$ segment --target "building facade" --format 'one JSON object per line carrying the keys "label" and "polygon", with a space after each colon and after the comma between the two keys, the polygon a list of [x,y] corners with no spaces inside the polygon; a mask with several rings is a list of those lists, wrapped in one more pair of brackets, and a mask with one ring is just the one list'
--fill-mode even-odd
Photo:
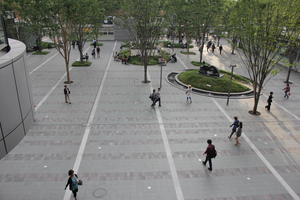
{"label": "building facade", "polygon": [[0,52],[0,158],[4,157],[9,152],[19,143],[29,130],[33,122],[33,108],[30,83],[25,58],[26,46],[20,41],[9,39],[8,41],[10,48],[9,52],[3,51]]}

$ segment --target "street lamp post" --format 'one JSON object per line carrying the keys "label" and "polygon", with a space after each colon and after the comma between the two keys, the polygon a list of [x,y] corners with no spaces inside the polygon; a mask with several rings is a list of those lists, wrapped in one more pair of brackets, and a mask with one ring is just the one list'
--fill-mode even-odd
{"label": "street lamp post", "polygon": [[159,61],[160,63],[160,88],[162,88],[162,67],[165,66],[166,66],[166,61],[162,58],[161,57]]}
{"label": "street lamp post", "polygon": [[230,85],[228,90],[227,101],[226,105],[228,106],[229,104],[230,94],[232,85],[233,71],[235,66],[236,68],[236,65],[230,65],[231,69],[231,72]]}

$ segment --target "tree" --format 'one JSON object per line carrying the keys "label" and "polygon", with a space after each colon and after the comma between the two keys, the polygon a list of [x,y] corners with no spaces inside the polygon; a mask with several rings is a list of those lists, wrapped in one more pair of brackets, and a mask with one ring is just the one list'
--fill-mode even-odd
{"label": "tree", "polygon": [[36,42],[37,50],[41,50],[41,44],[42,38],[44,35],[44,28],[48,21],[48,17],[46,13],[48,12],[48,9],[46,5],[45,7],[45,1],[43,0],[8,0],[9,3],[12,9],[12,10],[16,12],[19,19],[20,19],[20,23],[27,28],[36,36]]}
{"label": "tree", "polygon": [[101,22],[103,19],[103,14],[104,10],[101,6],[102,4],[101,0],[77,0],[73,2],[74,9],[75,8],[78,12],[74,12],[74,16],[72,18],[72,22],[70,22],[74,24],[74,36],[73,40],[76,40],[78,43],[78,48],[80,55],[80,61],[82,61],[83,55],[83,48],[88,38],[93,35],[97,36],[99,32],[100,25],[102,24]]}
{"label": "tree", "polygon": [[279,0],[266,1],[256,0],[241,0],[237,2],[234,15],[238,14],[239,18],[234,18],[235,30],[240,41],[242,55],[242,59],[248,72],[248,74],[252,84],[254,93],[254,104],[253,109],[248,113],[255,114],[260,114],[257,110],[261,92],[266,80],[272,73],[276,64],[278,63],[279,59],[278,55],[280,50],[284,44],[282,42],[284,30],[285,30],[286,18],[281,12],[281,5]]}
{"label": "tree", "polygon": [[299,60],[300,48],[300,23],[299,25],[300,15],[299,11],[300,9],[300,1],[298,0],[287,0],[289,1],[284,3],[289,5],[287,6],[280,7],[282,8],[282,13],[284,13],[285,17],[286,18],[288,23],[286,24],[285,28],[286,44],[287,42],[286,49],[284,55],[288,58],[289,64],[288,70],[287,77],[285,81],[286,83],[290,83],[289,78],[290,80],[290,74],[295,61]]}
{"label": "tree", "polygon": [[[73,18],[77,16],[81,12],[77,9],[77,5],[71,0],[47,0],[49,10],[48,14],[49,22],[47,27],[48,33],[50,37],[55,44],[55,46],[60,55],[64,58],[67,77],[66,84],[72,83],[70,76],[69,68],[70,58],[71,45],[72,41],[75,37],[75,32],[76,24],[74,24]],[[47,1],[43,0],[45,3]]]}
{"label": "tree", "polygon": [[152,53],[159,38],[162,33],[163,17],[165,13],[164,9],[165,5],[165,0],[155,0],[157,1],[149,0],[124,0],[122,7],[124,11],[122,18],[126,27],[131,33],[135,39],[135,44],[140,53],[144,67],[144,83],[148,83],[147,73],[147,69],[149,57]]}
{"label": "tree", "polygon": [[193,18],[192,20],[194,24],[193,25],[194,29],[197,34],[196,36],[198,40],[200,43],[200,62],[202,62],[203,58],[203,52],[205,41],[205,36],[210,34],[208,33],[213,30],[217,30],[217,28],[214,28],[219,26],[219,23],[217,23],[221,16],[223,8],[223,0],[194,0],[192,1],[191,2],[191,11],[193,14]]}

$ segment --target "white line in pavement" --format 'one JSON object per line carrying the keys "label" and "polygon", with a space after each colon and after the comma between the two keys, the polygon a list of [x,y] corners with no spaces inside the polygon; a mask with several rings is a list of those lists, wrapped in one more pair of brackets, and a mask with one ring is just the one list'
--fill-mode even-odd
{"label": "white line in pavement", "polygon": [[[93,105],[91,112],[90,111],[88,122],[85,129],[84,133],[76,158],[73,168],[74,171],[77,172],[80,166],[84,152],[87,142],[90,132],[92,123],[94,119],[98,105],[102,92],[102,91],[108,72],[113,56],[117,42],[116,40],[109,60],[109,61],[106,67],[104,75],[100,84],[100,86],[97,92],[96,98]],[[69,200],[71,195],[71,192],[68,190],[66,190],[63,200]]]}
{"label": "white line in pavement", "polygon": [[[271,164],[263,155],[258,149],[252,142],[244,133],[242,136],[251,148],[257,155],[271,172],[280,183],[287,191],[293,198],[295,200],[300,200],[300,198],[297,194],[288,184],[282,177],[275,169]],[[230,122],[233,120],[228,114],[214,98],[212,98],[212,100],[219,109]]]}
{"label": "white line in pavement", "polygon": [[[165,129],[164,125],[159,108],[155,108],[156,114],[158,121],[160,129],[166,154],[172,177],[172,179],[174,186],[177,198],[177,200],[184,200],[183,192],[182,191],[178,176],[174,161],[173,157],[172,156],[172,152],[169,143],[167,135]],[[153,90],[152,84],[150,82],[150,92],[154,91]],[[149,72],[148,74],[149,80],[151,80]]]}
{"label": "white line in pavement", "polygon": [[179,57],[180,56],[176,56],[178,57],[178,59],[184,67],[185,69],[189,69],[186,65]]}
{"label": "white line in pavement", "polygon": [[[276,102],[274,100],[273,102],[274,104],[279,107],[286,112],[292,116],[296,119],[300,121],[300,117],[298,117],[298,116],[294,114],[283,106],[282,106]],[[268,98],[268,96],[264,94],[262,95],[267,98]]]}
{"label": "white line in pavement", "polygon": [[40,68],[52,59],[59,54],[57,53],[59,52],[56,53],[50,57],[45,61],[39,65],[34,69],[30,72],[29,73],[30,75],[34,72]]}
{"label": "white line in pavement", "polygon": [[[293,113],[283,106],[279,104],[274,101],[274,105],[275,104],[283,110],[292,116],[296,119],[300,121],[300,117],[299,117]],[[183,61],[178,57],[178,60],[181,62],[185,69],[189,69]],[[264,93],[263,96],[266,96],[264,97],[268,98]]]}
{"label": "white line in pavement", "polygon": [[[297,194],[288,184],[282,177],[275,169],[271,164],[263,155],[258,149],[252,142],[244,133],[242,136],[248,144],[257,155],[271,172],[280,183],[287,191],[293,198],[295,200],[300,200],[300,198]],[[215,99],[216,98],[212,98],[212,100],[219,109],[225,116],[228,120],[230,122],[233,120]],[[300,118],[296,115],[294,114],[284,107],[275,102],[274,101],[275,104],[288,113],[298,120],[300,120]],[[178,56],[179,61],[184,65],[185,69],[189,69],[188,68],[182,61]]]}
{"label": "white line in pavement", "polygon": [[[36,106],[35,109],[36,112],[40,107],[47,99],[52,93],[60,83],[65,77],[66,75],[66,71],[64,74],[56,83],[50,90],[42,99]],[[69,70],[70,71],[72,70],[72,66]]]}
{"label": "white line in pavement", "polygon": [[[66,71],[64,74],[55,84],[42,99],[35,107],[35,111],[37,111],[40,107],[47,99],[52,93],[60,83],[65,77],[66,75]],[[88,47],[84,52],[84,53],[88,51],[90,47]],[[69,72],[74,68],[70,67],[69,70]]]}

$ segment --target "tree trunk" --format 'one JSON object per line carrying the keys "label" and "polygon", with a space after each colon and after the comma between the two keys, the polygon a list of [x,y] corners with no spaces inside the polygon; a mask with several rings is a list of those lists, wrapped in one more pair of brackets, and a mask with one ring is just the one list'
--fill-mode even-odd
{"label": "tree trunk", "polygon": [[41,37],[39,34],[38,37],[36,39],[37,50],[40,51],[42,51],[41,42]]}
{"label": "tree trunk", "polygon": [[147,78],[147,61],[148,61],[146,53],[145,53],[142,55],[144,67],[144,81],[142,82],[146,83],[150,83],[149,82]]}
{"label": "tree trunk", "polygon": [[289,82],[291,70],[292,69],[293,63],[290,63],[290,65],[288,69],[288,72],[287,77],[285,82],[287,83],[291,83]]}
{"label": "tree trunk", "polygon": [[83,48],[82,41],[79,41],[78,49],[80,54],[80,62],[83,62]]}
{"label": "tree trunk", "polygon": [[[260,100],[260,96],[262,88],[262,86],[255,86],[253,87],[254,93],[254,105],[252,111],[251,115],[252,114],[257,115],[261,114],[257,111],[259,100]],[[260,88],[257,88],[258,87]]]}
{"label": "tree trunk", "polygon": [[69,64],[65,59],[66,63],[65,61],[66,68],[67,80],[65,83],[70,84],[73,82],[70,80],[70,73],[69,68]]}

